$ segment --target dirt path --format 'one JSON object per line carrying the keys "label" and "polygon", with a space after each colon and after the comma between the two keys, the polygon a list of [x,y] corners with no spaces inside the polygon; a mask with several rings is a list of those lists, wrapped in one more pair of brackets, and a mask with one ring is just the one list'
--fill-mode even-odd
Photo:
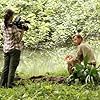
{"label": "dirt path", "polygon": [[58,77],[57,75],[56,77],[52,76],[45,76],[39,75],[41,76],[33,76],[27,79],[23,79],[19,77],[20,76],[15,77],[15,81],[26,80],[31,80],[33,82],[37,82],[44,81],[56,83],[64,83],[66,79],[66,77],[60,76]]}

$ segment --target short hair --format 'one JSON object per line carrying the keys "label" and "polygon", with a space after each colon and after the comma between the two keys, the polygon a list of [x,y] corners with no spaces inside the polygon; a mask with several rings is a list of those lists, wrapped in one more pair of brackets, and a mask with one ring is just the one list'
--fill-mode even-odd
{"label": "short hair", "polygon": [[73,36],[73,39],[76,35],[77,38],[83,40],[83,37],[79,34],[77,34]]}

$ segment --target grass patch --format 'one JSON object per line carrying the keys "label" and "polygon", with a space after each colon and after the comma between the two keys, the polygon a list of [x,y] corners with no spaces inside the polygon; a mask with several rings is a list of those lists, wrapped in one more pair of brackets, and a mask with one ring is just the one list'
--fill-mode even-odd
{"label": "grass patch", "polygon": [[63,69],[55,72],[47,72],[46,75],[49,76],[64,76],[62,77],[66,76],[64,77],[68,76],[68,74],[67,70]]}
{"label": "grass patch", "polygon": [[34,82],[34,83],[30,81],[25,81],[25,86],[20,85],[11,89],[0,88],[0,100],[100,100],[100,86],[96,86],[82,85],[74,85],[68,86],[65,84],[53,84],[49,82]]}
{"label": "grass patch", "polygon": [[[20,84],[11,89],[1,88],[0,89],[0,100],[100,100],[100,85],[95,86],[95,85],[92,84],[88,85],[90,84],[84,85],[78,84],[78,85],[76,84],[68,86],[66,83],[61,83],[63,84],[49,82],[45,81],[33,82],[29,80],[26,79],[24,80],[17,81],[17,85],[19,83],[23,83],[21,84]],[[63,72],[65,73],[63,73],[59,71],[59,72],[55,73],[51,73],[47,76],[51,75],[50,76],[52,75],[55,76],[60,76],[65,75],[66,77],[66,71]]]}

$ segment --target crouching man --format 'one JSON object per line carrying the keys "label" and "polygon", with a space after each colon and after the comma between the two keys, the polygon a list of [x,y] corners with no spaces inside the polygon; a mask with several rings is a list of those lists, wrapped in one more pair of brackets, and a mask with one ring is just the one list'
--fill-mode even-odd
{"label": "crouching man", "polygon": [[67,55],[65,58],[65,59],[67,62],[68,66],[68,70],[69,74],[72,74],[74,70],[74,68],[72,68],[76,65],[74,64],[81,63],[84,59],[86,56],[88,59],[88,64],[93,65],[95,68],[96,64],[96,61],[94,56],[94,52],[93,51],[89,45],[90,44],[86,44],[83,40],[83,37],[81,35],[77,34],[78,35],[74,35],[72,39],[74,43],[77,47],[77,50],[76,57],[75,57],[71,55]]}

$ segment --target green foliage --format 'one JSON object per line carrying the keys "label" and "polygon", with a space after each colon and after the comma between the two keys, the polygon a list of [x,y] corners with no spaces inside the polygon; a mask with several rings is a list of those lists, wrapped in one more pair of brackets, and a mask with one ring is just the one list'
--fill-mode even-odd
{"label": "green foliage", "polygon": [[0,88],[0,99],[3,100],[92,100],[94,97],[94,100],[99,100],[100,96],[99,93],[100,95],[100,88],[99,86],[95,86],[91,87],[83,85],[82,86],[78,85],[79,86],[75,85],[68,86],[64,84],[54,84],[46,82],[33,83],[28,81],[27,81],[24,86],[18,85],[20,86],[15,87],[12,89],[10,89]]}
{"label": "green foliage", "polygon": [[84,64],[77,64],[75,65],[73,74],[68,77],[68,84],[72,82],[76,82],[75,81],[77,78],[79,82],[80,80],[80,83],[85,84],[83,83],[89,84],[87,83],[92,84],[98,84],[100,81],[100,73],[99,68],[94,67],[93,65],[89,65],[88,63],[88,59],[89,58],[85,57],[84,62]]}
{"label": "green foliage", "polygon": [[[34,48],[36,46],[34,45],[39,45],[44,44],[50,47],[55,46],[53,45],[66,46],[66,43],[70,43],[70,36],[79,30],[83,31],[82,32],[82,35],[86,36],[92,33],[95,34],[99,34],[100,32],[99,26],[100,20],[100,2],[97,0],[16,0],[18,1],[12,0],[1,0],[0,3],[0,22],[2,22],[3,16],[5,9],[10,8],[14,10],[16,16],[19,15],[23,18],[28,20],[32,23],[29,25],[30,29],[25,33],[23,40],[25,41],[25,46],[30,48]],[[46,47],[45,45],[44,47]]]}

